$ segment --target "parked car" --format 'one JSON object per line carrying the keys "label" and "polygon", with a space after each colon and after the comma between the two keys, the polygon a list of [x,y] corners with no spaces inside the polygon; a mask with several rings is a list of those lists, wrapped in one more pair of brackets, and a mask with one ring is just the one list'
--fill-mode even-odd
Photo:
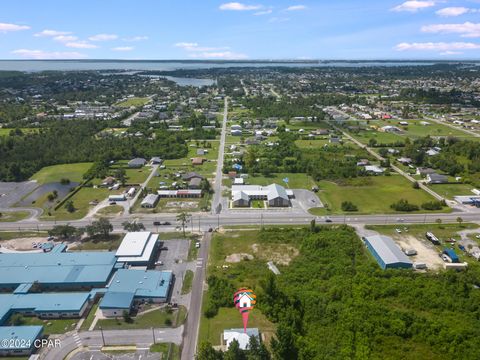
{"label": "parked car", "polygon": [[210,227],[208,230],[208,232],[213,232],[213,229]]}
{"label": "parked car", "polygon": [[167,221],[166,221],[162,223],[160,224],[162,225],[171,225],[171,223]]}
{"label": "parked car", "polygon": [[396,228],[395,231],[400,234],[401,233],[403,232],[398,228]]}
{"label": "parked car", "polygon": [[154,263],[156,264],[155,265],[159,266],[163,265],[163,262],[162,261],[158,261]]}
{"label": "parked car", "polygon": [[36,242],[33,242],[32,244],[32,248],[37,248],[37,246],[38,246]]}
{"label": "parked car", "polygon": [[200,242],[196,242],[195,245],[196,248],[200,248]]}
{"label": "parked car", "polygon": [[112,201],[108,204],[111,205],[116,205],[116,202],[114,201]]}

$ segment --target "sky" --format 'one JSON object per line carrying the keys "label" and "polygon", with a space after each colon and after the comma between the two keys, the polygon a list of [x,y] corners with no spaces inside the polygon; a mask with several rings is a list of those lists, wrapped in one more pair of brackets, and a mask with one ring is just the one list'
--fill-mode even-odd
{"label": "sky", "polygon": [[0,59],[263,59],[459,59],[480,60],[480,0],[263,0],[234,1],[192,0],[2,0],[0,6]]}

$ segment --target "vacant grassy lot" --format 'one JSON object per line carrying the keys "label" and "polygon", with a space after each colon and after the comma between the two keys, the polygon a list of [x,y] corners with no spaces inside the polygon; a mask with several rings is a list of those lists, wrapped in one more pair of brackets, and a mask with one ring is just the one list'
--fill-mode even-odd
{"label": "vacant grassy lot", "polygon": [[[458,237],[458,232],[468,229],[474,229],[479,227],[478,225],[470,223],[458,224],[438,224],[425,224],[403,225],[400,226],[402,229],[407,228],[410,235],[416,236],[420,238],[425,238],[425,233],[428,231],[432,232],[441,240],[453,237],[453,238]],[[377,231],[382,234],[390,236],[396,236],[397,234],[395,229],[399,227],[398,225],[367,225],[366,228],[371,229]]]}
{"label": "vacant grassy lot", "polygon": [[[389,206],[403,198],[414,204],[421,205],[422,203],[434,200],[432,196],[420,189],[413,189],[411,183],[401,176],[396,174],[389,176],[381,176],[365,177],[352,179],[342,185],[327,181],[318,182],[320,190],[319,195],[323,202],[328,206],[328,210],[333,214],[343,214],[341,207],[342,202],[347,201],[353,202],[358,208],[358,214],[387,213],[396,213]],[[322,209],[313,209],[311,213],[315,214]]]}
{"label": "vacant grassy lot", "polygon": [[136,329],[147,328],[156,327],[154,328],[170,326],[175,323],[176,313],[179,310],[172,311],[168,311],[164,309],[158,309],[136,317],[132,318],[132,321],[128,323],[124,321],[123,316],[116,319],[102,319],[98,321],[95,328],[97,329],[101,326],[104,330],[109,329]]}
{"label": "vacant grassy lot", "polygon": [[144,105],[150,101],[151,100],[147,97],[133,97],[118,103],[115,105],[121,107],[126,107],[126,108],[134,106],[135,107],[143,106]]}
{"label": "vacant grassy lot", "polygon": [[99,216],[114,216],[122,214],[124,209],[122,206],[118,205],[110,205],[108,206],[103,208],[99,210],[98,210],[96,214]]}
{"label": "vacant grassy lot", "polygon": [[0,234],[0,240],[7,240],[19,238],[41,237],[45,237],[49,234],[45,231],[1,231]]}
{"label": "vacant grassy lot", "polygon": [[60,220],[69,220],[80,219],[86,216],[91,206],[89,203],[94,200],[100,201],[104,199],[109,195],[114,193],[105,188],[83,187],[70,199],[73,203],[76,210],[72,213],[68,212],[64,205],[55,211],[52,210],[50,217],[47,212],[42,215],[43,219],[44,218]]}
{"label": "vacant grassy lot", "polygon": [[25,219],[29,216],[29,212],[25,211],[17,211],[15,212],[2,212],[0,218],[0,222],[13,222]]}
{"label": "vacant grassy lot", "polygon": [[123,238],[123,234],[111,234],[109,240],[88,240],[82,241],[79,245],[69,250],[87,251],[108,250],[110,251],[115,250],[119,247]]}
{"label": "vacant grassy lot", "polygon": [[[260,176],[251,176],[245,180],[247,184],[256,185],[260,185],[265,186],[274,183],[293,189],[312,189],[310,188],[316,184],[308,175],[300,173],[277,173],[267,177],[259,175]],[[284,183],[283,179],[288,178],[288,183]]]}
{"label": "vacant grassy lot", "polygon": [[441,195],[447,198],[452,199],[456,196],[461,195],[475,195],[471,191],[473,188],[473,186],[466,184],[437,184],[429,186],[429,187],[440,195]]}
{"label": "vacant grassy lot", "polygon": [[313,139],[311,140],[296,140],[295,143],[300,149],[319,149],[325,147],[323,146],[329,144],[329,139]]}
{"label": "vacant grassy lot", "polygon": [[121,168],[125,169],[126,175],[126,184],[141,184],[146,181],[152,170],[151,166],[144,166],[141,168],[128,168],[128,160],[122,160],[117,162],[110,167],[112,175],[114,174],[115,170]]}
{"label": "vacant grassy lot", "polygon": [[68,179],[74,182],[80,182],[83,180],[83,176],[87,171],[91,167],[92,163],[74,163],[72,164],[66,164],[56,165],[45,167],[33,175],[30,179],[35,180],[40,184],[54,182],[59,182],[63,178]]}

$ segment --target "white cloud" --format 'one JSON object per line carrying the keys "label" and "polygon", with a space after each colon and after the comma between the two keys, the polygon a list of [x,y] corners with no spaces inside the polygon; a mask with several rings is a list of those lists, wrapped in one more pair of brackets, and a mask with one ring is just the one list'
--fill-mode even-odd
{"label": "white cloud", "polygon": [[260,5],[247,5],[242,3],[236,2],[228,2],[230,3],[225,3],[220,5],[219,9],[221,10],[238,11],[243,11],[258,10],[262,8],[262,6]]}
{"label": "white cloud", "polygon": [[64,31],[60,31],[54,30],[46,29],[42,31],[33,35],[36,37],[56,37],[60,36],[69,35],[72,33],[70,32]]}
{"label": "white cloud", "polygon": [[285,9],[287,11],[294,11],[305,10],[306,8],[306,6],[304,5],[292,5],[294,6],[290,6]]}
{"label": "white cloud", "polygon": [[454,33],[459,34],[463,37],[473,38],[476,37],[480,37],[480,23],[466,22],[462,24],[442,24],[426,25],[421,28],[422,32],[433,33],[439,33],[443,34]]}
{"label": "white cloud", "polygon": [[465,7],[446,7],[436,11],[436,14],[443,17],[454,17],[462,15],[470,12],[474,12],[474,9],[470,9]]}
{"label": "white cloud", "polygon": [[240,53],[237,53],[229,51],[224,51],[222,52],[209,52],[193,53],[189,54],[189,57],[199,59],[224,59],[235,60],[244,59],[248,58],[248,56],[244,54]]}
{"label": "white cloud", "polygon": [[267,9],[269,10],[259,11],[254,13],[253,15],[258,16],[271,14],[272,13],[272,9]]}
{"label": "white cloud", "polygon": [[73,42],[69,42],[65,43],[65,46],[72,48],[87,49],[91,49],[98,48],[98,46],[94,44],[89,43],[85,41],[77,41],[79,42],[71,41]]}
{"label": "white cloud", "polygon": [[134,50],[134,47],[128,46],[122,46],[118,47],[115,47],[110,50],[117,51],[121,51],[123,52],[130,51]]}
{"label": "white cloud", "polygon": [[173,46],[181,48],[187,51],[208,52],[213,51],[226,50],[230,48],[228,47],[205,47],[199,46],[199,44],[198,43],[188,42],[179,42]]}
{"label": "white cloud", "polygon": [[150,38],[147,36],[133,36],[131,37],[126,37],[122,39],[124,41],[131,42],[135,42],[147,40]]}
{"label": "white cloud", "polygon": [[60,35],[53,37],[53,40],[64,43],[69,42],[77,41],[78,37],[70,35]]}
{"label": "white cloud", "polygon": [[411,51],[409,50],[418,51],[438,51],[445,52],[449,51],[468,50],[473,50],[480,49],[480,44],[467,42],[452,42],[448,43],[444,42],[440,42],[434,43],[435,42],[419,43],[410,43],[404,42],[396,45],[394,49],[398,51]]}
{"label": "white cloud", "polygon": [[116,40],[118,37],[118,35],[112,34],[98,34],[87,38],[91,41],[105,41]]}
{"label": "white cloud", "polygon": [[30,27],[25,25],[20,25],[8,23],[0,23],[0,32],[8,32],[17,31],[26,30],[30,29]]}
{"label": "white cloud", "polygon": [[431,1],[413,0],[409,0],[397,6],[392,9],[393,11],[402,12],[402,11],[415,12],[419,11],[419,10],[435,6],[436,2],[437,1]]}
{"label": "white cloud", "polygon": [[41,50],[19,49],[12,51],[12,54],[17,55],[23,58],[40,60],[41,59],[82,59],[87,58],[87,55],[81,53],[75,52],[52,52]]}
{"label": "white cloud", "polygon": [[446,52],[442,52],[439,54],[445,56],[458,55],[463,54],[463,52],[457,51],[444,51]]}

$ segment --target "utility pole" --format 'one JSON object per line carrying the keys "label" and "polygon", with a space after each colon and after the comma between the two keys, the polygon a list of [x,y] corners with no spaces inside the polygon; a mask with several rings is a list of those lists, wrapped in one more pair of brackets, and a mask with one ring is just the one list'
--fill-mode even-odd
{"label": "utility pole", "polygon": [[155,333],[154,332],[154,328],[153,327],[151,328],[152,332],[153,343],[156,344]]}

